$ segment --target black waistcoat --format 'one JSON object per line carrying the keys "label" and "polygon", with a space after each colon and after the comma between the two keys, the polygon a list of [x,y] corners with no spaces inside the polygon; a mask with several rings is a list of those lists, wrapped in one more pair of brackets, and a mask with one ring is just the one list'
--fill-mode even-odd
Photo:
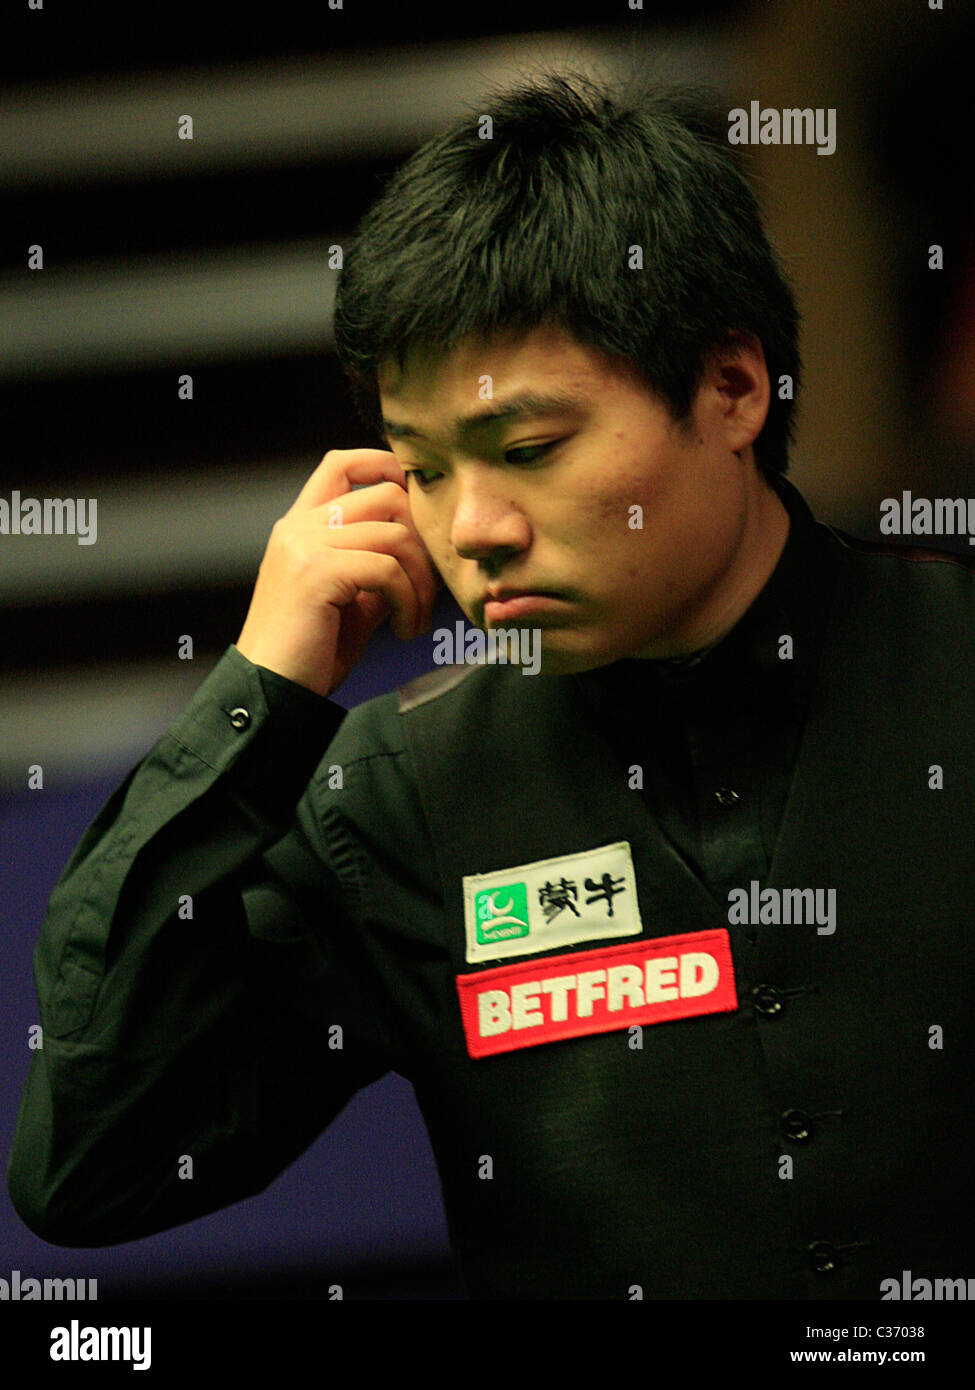
{"label": "black waistcoat", "polygon": [[[453,1239],[475,1295],[627,1297],[637,1285],[645,1298],[879,1298],[884,1278],[975,1276],[972,1176],[975,1159],[972,1089],[975,931],[975,579],[963,565],[876,553],[845,538],[822,656],[769,875],[760,887],[836,890],[836,931],[822,935],[813,924],[761,924],[752,943],[668,845],[590,718],[574,677],[525,677],[518,668],[481,669],[402,700],[404,731],[436,850],[454,967],[460,976],[491,967],[466,961],[462,878],[626,840],[631,848],[644,938],[721,928],[730,933],[738,1009],[647,1026],[637,1051],[626,1029],[514,1050],[417,1083],[440,1166]],[[482,1154],[493,1160],[490,1180],[472,1177]]]}

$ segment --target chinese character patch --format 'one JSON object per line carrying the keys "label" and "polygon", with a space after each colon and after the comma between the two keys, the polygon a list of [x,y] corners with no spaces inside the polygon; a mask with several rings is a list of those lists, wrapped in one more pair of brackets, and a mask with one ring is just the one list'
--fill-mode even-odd
{"label": "chinese character patch", "polygon": [[467,961],[473,963],[526,955],[587,941],[636,935],[642,932],[631,853],[626,841],[586,851],[463,878]]}

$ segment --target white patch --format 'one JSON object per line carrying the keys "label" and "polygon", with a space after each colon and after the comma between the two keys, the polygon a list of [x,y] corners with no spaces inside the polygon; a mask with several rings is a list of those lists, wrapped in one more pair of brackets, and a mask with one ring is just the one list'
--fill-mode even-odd
{"label": "white patch", "polygon": [[467,962],[473,963],[534,954],[582,942],[637,935],[643,932],[629,842],[620,842],[590,850],[463,878]]}

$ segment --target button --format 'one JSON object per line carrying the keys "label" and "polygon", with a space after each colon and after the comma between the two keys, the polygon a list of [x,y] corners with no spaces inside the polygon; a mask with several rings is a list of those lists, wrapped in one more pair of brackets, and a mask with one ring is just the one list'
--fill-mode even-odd
{"label": "button", "polygon": [[248,710],[242,707],[238,707],[229,712],[229,718],[230,722],[234,728],[239,730],[246,729],[249,725],[251,721],[251,716]]}
{"label": "button", "polygon": [[727,807],[732,805],[739,800],[739,796],[733,789],[727,788],[720,788],[715,794],[716,800],[723,806]]}
{"label": "button", "polygon": [[810,1118],[805,1112],[799,1109],[789,1109],[782,1114],[781,1123],[783,1131],[787,1138],[793,1141],[807,1141],[812,1138],[813,1128]]}
{"label": "button", "polygon": [[771,1017],[781,1012],[783,1007],[782,1001],[776,987],[769,985],[758,985],[752,988],[752,998],[755,1011],[763,1016]]}
{"label": "button", "polygon": [[838,1259],[834,1246],[828,1241],[817,1241],[811,1243],[807,1248],[808,1263],[811,1269],[818,1273],[829,1273],[837,1269]]}

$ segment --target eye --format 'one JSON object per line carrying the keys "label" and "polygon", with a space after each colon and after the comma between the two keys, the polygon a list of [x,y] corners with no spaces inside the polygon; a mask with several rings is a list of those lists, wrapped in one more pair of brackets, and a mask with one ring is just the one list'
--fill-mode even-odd
{"label": "eye", "polygon": [[415,479],[421,490],[425,490],[429,488],[434,480],[441,476],[435,470],[417,469],[408,469],[403,471],[405,471],[407,480]]}
{"label": "eye", "polygon": [[519,446],[506,450],[504,454],[505,461],[517,465],[530,465],[552,449],[561,441],[557,440],[535,445]]}

